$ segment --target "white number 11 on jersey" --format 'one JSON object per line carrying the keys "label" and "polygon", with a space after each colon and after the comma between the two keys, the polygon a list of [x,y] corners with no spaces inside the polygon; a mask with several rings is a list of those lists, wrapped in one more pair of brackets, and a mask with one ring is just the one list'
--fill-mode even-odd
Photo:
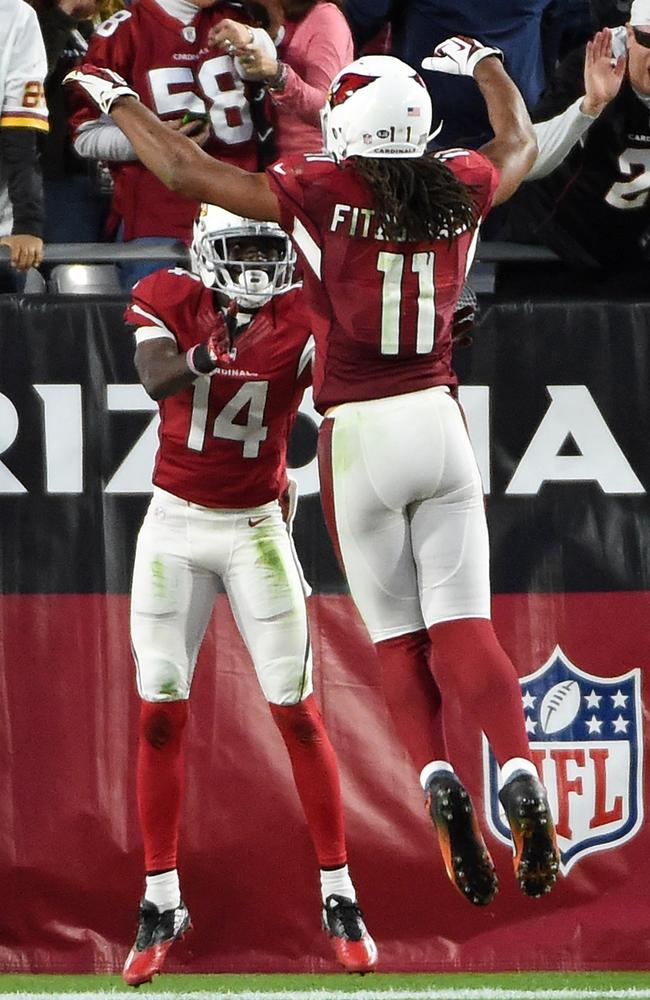
{"label": "white number 11 on jersey", "polygon": [[[381,355],[398,355],[400,346],[400,316],[405,255],[383,251],[378,254],[377,270],[383,273],[382,295],[381,342]],[[419,252],[412,255],[411,269],[418,277],[419,290],[416,341],[416,354],[430,353],[434,347],[435,324],[435,299],[434,276],[435,255],[431,252]]]}

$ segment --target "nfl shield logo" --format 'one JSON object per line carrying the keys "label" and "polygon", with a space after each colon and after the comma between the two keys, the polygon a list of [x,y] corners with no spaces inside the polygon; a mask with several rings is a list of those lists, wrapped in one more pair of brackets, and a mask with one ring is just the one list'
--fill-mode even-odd
{"label": "nfl shield logo", "polygon": [[[639,668],[614,678],[590,675],[570,662],[557,646],[549,660],[537,671],[520,679],[526,727],[530,741],[532,758],[547,789],[561,853],[561,870],[565,875],[580,857],[617,846],[631,839],[643,822],[642,757],[643,749]],[[498,799],[498,766],[483,736],[483,755],[487,819],[492,832],[504,843],[511,843],[509,829]]]}

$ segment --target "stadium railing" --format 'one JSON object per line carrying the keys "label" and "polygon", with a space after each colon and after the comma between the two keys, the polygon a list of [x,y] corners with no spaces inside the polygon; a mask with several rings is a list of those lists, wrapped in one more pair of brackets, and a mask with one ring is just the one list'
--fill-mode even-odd
{"label": "stadium railing", "polygon": [[[132,245],[127,243],[83,243],[47,244],[44,248],[44,263],[49,274],[47,280],[37,271],[29,272],[25,292],[29,294],[56,293],[111,294],[120,292],[118,263],[138,260],[160,262],[160,266],[188,265],[190,253],[184,243],[178,241],[171,244],[167,242]],[[546,262],[559,260],[552,251],[543,247],[499,241],[479,242],[475,258],[468,281],[478,294],[488,294],[494,291],[495,272],[498,264],[505,262]],[[0,246],[0,261],[9,257],[8,247]]]}

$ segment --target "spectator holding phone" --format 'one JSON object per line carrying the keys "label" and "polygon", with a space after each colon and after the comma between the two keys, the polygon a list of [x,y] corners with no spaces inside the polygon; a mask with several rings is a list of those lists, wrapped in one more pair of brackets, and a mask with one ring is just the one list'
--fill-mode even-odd
{"label": "spectator holding phone", "polygon": [[[246,5],[210,0],[136,0],[129,8],[118,11],[98,27],[90,42],[86,58],[96,64],[119,73],[141,93],[148,107],[171,129],[188,136],[212,156],[248,170],[258,169],[258,144],[250,106],[252,87],[243,83],[235,69],[232,54],[208,47],[209,31],[223,20],[240,21],[250,39],[254,36],[255,11]],[[128,139],[110,120],[84,99],[77,100],[71,120],[75,152],[84,158],[109,161],[115,181],[108,227],[109,238],[146,245],[152,241],[189,242],[199,203],[172,193],[140,163]],[[121,265],[123,286],[129,289],[136,280],[160,266],[157,262],[137,262]]]}

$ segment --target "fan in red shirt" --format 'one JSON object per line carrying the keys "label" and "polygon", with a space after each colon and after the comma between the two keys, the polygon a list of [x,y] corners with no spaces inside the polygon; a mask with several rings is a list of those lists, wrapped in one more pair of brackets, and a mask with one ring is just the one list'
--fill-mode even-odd
{"label": "fan in red shirt", "polygon": [[[137,0],[130,6],[113,14],[97,28],[88,46],[87,59],[122,76],[142,95],[143,102],[168,126],[191,136],[210,156],[252,171],[258,169],[258,142],[251,111],[251,100],[260,85],[242,82],[230,53],[209,45],[209,32],[224,19],[235,19],[248,25],[251,37],[255,37],[254,16],[245,3],[204,0]],[[79,92],[72,103],[70,121],[75,151],[83,157],[108,161],[114,180],[109,235],[124,241],[167,238],[189,243],[199,202],[170,192],[138,158],[127,138]],[[127,287],[148,270],[146,265],[136,268],[124,266]],[[258,38],[276,52],[265,31],[259,31]]]}
{"label": "fan in red shirt", "polygon": [[312,692],[312,665],[305,602],[306,587],[289,532],[296,498],[286,470],[288,436],[305,388],[310,382],[313,341],[300,287],[293,280],[295,256],[289,240],[276,224],[244,220],[214,206],[203,206],[196,223],[192,252],[195,274],[179,269],[158,271],[135,284],[125,320],[135,328],[137,368],[146,389],[160,404],[159,449],[155,460],[153,498],[138,537],[132,586],[131,631],[141,705],[137,778],[138,806],[145,847],[146,880],[137,936],[122,973],[127,983],[137,986],[161,970],[169,947],[189,926],[189,913],[181,896],[177,860],[179,817],[182,799],[183,735],[195,662],[218,591],[226,592],[272,714],[288,750],[297,787],[320,867],[323,922],[341,964],[349,971],[369,972],[378,960],[375,945],[365,927],[348,869],[337,763]]}
{"label": "fan in red shirt", "polygon": [[500,796],[513,838],[515,873],[522,892],[534,897],[550,891],[560,868],[554,826],[546,792],[531,761],[517,672],[498,641],[491,621],[488,536],[479,471],[453,390],[455,379],[451,366],[451,323],[482,217],[516,190],[536,157],[534,134],[522,98],[503,68],[500,52],[473,39],[455,36],[440,44],[426,64],[429,69],[474,78],[485,100],[494,138],[478,151],[454,150],[426,154],[433,108],[422,80],[412,68],[389,56],[365,56],[343,70],[334,80],[322,115],[326,153],[285,159],[258,177],[212,162],[178,135],[170,150],[163,131],[128,91],[89,66],[68,77],[104,105],[154,171],[177,189],[234,210],[245,205],[250,216],[281,222],[301,254],[316,349],[313,399],[325,416],[319,436],[322,496],[330,533],[381,664],[385,695],[396,729],[418,770],[449,877],[473,905],[489,904],[498,889],[496,874],[467,792],[451,764],[444,737],[445,714],[460,705],[469,729],[486,734],[500,768]]}

